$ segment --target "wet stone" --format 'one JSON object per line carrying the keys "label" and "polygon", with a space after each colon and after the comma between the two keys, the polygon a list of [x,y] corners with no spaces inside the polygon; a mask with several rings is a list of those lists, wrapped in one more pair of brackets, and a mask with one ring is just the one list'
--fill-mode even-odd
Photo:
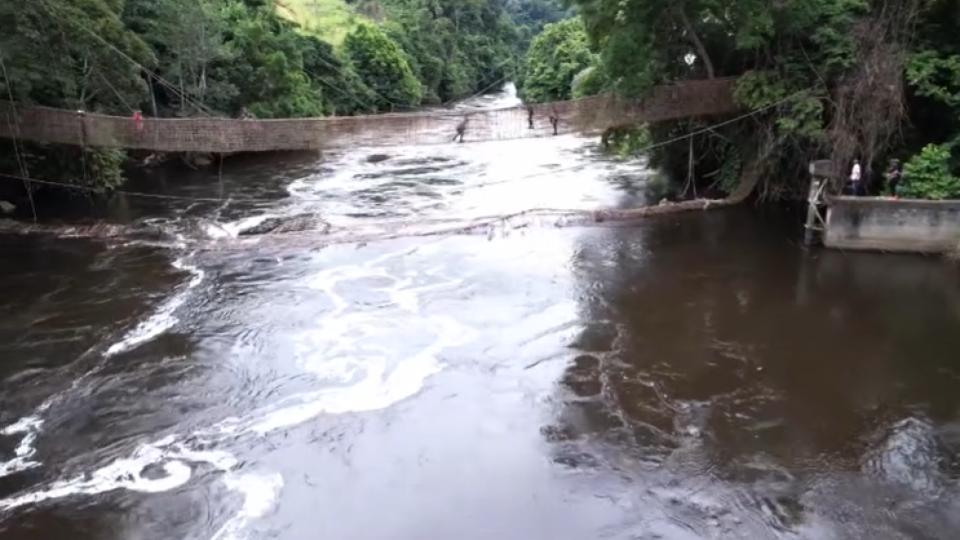
{"label": "wet stone", "polygon": [[553,425],[541,427],[540,432],[544,439],[550,442],[558,442],[572,439],[573,435],[569,430],[561,426]]}
{"label": "wet stone", "polygon": [[600,464],[599,460],[595,457],[589,454],[581,452],[572,452],[570,453],[562,453],[554,457],[553,461],[558,464],[566,466],[570,468],[597,468]]}
{"label": "wet stone", "polygon": [[575,358],[572,365],[567,370],[564,375],[562,380],[564,385],[571,389],[574,393],[581,397],[588,397],[595,396],[601,393],[602,389],[602,383],[599,378],[599,359],[591,355],[582,355]]}
{"label": "wet stone", "polygon": [[145,466],[140,472],[140,477],[150,480],[157,480],[165,477],[168,475],[162,463],[153,463]]}
{"label": "wet stone", "polygon": [[595,400],[569,401],[565,406],[560,420],[567,430],[575,436],[580,436],[590,434],[603,434],[612,429],[621,428],[623,424],[619,417],[612,413],[604,402]]}
{"label": "wet stone", "polygon": [[580,334],[570,345],[569,347],[585,351],[600,352],[608,352],[613,350],[615,341],[618,336],[617,328],[613,324],[607,323],[592,323],[586,325]]}
{"label": "wet stone", "polygon": [[365,160],[369,163],[380,163],[389,160],[391,156],[387,154],[372,154]]}

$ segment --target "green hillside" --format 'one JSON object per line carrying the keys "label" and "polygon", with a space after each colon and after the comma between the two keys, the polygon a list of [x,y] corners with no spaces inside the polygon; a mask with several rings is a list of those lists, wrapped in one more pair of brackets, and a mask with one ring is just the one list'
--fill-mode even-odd
{"label": "green hillside", "polygon": [[282,17],[295,22],[312,34],[338,47],[342,44],[345,37],[360,22],[366,20],[363,16],[359,15],[343,0],[276,0],[277,11]]}

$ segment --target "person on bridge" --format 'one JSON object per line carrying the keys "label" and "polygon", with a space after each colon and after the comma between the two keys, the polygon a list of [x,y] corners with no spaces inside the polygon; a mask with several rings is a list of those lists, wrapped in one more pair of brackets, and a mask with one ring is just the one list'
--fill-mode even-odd
{"label": "person on bridge", "polygon": [[857,196],[862,194],[861,186],[862,174],[862,168],[859,159],[855,159],[850,174],[849,178],[851,186],[852,195]]}
{"label": "person on bridge", "polygon": [[560,118],[559,117],[559,113],[555,106],[551,108],[551,111],[549,116],[549,120],[552,126],[553,130],[553,135],[558,135],[558,127]]}
{"label": "person on bridge", "polygon": [[143,131],[143,118],[142,113],[139,109],[134,111],[132,117],[135,128],[135,130],[139,133]]}
{"label": "person on bridge", "polygon": [[457,125],[456,129],[456,133],[454,137],[453,136],[453,141],[457,141],[459,139],[460,144],[464,142],[464,137],[466,129],[468,124],[469,118],[465,116],[461,122]]}
{"label": "person on bridge", "polygon": [[528,129],[534,129],[534,115],[535,113],[534,109],[532,105],[528,105],[527,107],[528,119]]}

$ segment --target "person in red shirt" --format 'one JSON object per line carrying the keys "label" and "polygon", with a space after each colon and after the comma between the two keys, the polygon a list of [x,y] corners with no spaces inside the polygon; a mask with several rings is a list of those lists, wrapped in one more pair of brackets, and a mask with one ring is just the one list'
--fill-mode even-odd
{"label": "person in red shirt", "polygon": [[142,114],[140,110],[135,110],[132,118],[134,122],[135,128],[138,133],[143,131],[143,118]]}

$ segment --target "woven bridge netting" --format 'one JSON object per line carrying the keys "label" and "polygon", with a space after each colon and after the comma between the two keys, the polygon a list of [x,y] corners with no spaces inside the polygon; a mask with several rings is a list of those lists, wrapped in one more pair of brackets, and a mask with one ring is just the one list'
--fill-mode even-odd
{"label": "woven bridge netting", "polygon": [[136,149],[173,152],[178,151],[224,153],[331,149],[362,146],[421,145],[451,143],[462,124],[465,142],[474,142],[550,136],[554,135],[554,117],[557,133],[598,133],[610,127],[683,118],[726,114],[738,110],[733,97],[734,78],[682,82],[656,87],[643,99],[627,99],[608,94],[576,100],[532,105],[534,127],[530,128],[530,111],[527,106],[469,112],[447,110],[365,116],[253,120],[222,118],[145,118],[139,126],[130,117],[114,116],[0,102],[0,137],[16,137],[37,142]]}

